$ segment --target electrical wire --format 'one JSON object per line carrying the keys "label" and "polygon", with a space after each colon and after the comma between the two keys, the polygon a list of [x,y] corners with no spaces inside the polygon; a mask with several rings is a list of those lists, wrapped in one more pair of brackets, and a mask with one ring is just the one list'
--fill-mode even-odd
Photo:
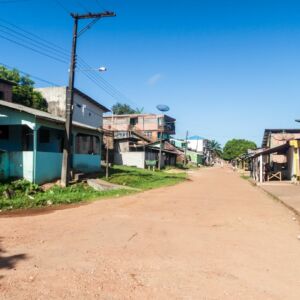
{"label": "electrical wire", "polygon": [[[11,42],[28,49],[53,59],[62,63],[67,64],[70,57],[68,51],[62,47],[59,46],[25,30],[7,21],[0,19],[0,22],[4,23],[14,28],[12,29],[6,26],[0,24],[1,27],[4,28],[10,32],[10,37],[8,37],[1,35],[0,36],[1,37]],[[78,70],[82,72],[86,77],[112,97],[119,102],[126,102],[137,104],[132,101],[102,77],[100,75],[97,70],[96,72],[93,68],[84,61],[81,57],[77,56]],[[12,39],[11,33],[13,32],[15,39]],[[23,43],[16,39],[21,39]],[[0,29],[0,31],[4,31]],[[4,33],[8,34],[7,32]]]}
{"label": "electrical wire", "polygon": [[[36,48],[41,51],[44,51],[50,54],[51,55],[55,56],[60,59],[66,61],[64,60],[69,59],[69,55],[58,53],[54,48],[54,51],[51,47],[47,47],[47,45],[44,45],[38,41],[34,40],[31,38],[21,34],[7,27],[0,24],[0,28],[0,32],[5,34],[9,36],[10,39],[14,38],[21,41],[22,42]],[[2,28],[6,29],[5,30],[1,29]]]}
{"label": "electrical wire", "polygon": [[21,43],[6,37],[2,35],[0,35],[0,37],[6,40],[18,45],[22,47],[30,50],[47,57],[53,59],[57,61],[65,64],[67,62],[65,61],[64,61],[51,55],[49,55],[43,52],[26,45],[25,45]]}
{"label": "electrical wire", "polygon": [[62,5],[61,1],[57,0],[54,0],[57,4],[59,6],[68,14],[70,15],[71,13],[67,7],[63,4]]}
{"label": "electrical wire", "polygon": [[26,2],[31,1],[33,0],[2,0],[4,1],[0,1],[0,5],[3,4],[17,3],[22,2]]}
{"label": "electrical wire", "polygon": [[[43,82],[49,84],[53,86],[60,86],[59,84],[43,79],[42,78],[31,74],[27,72],[21,71],[18,69],[17,69],[19,73],[20,73],[26,76],[31,76],[29,77],[37,80],[41,82]],[[1,62],[0,61],[0,66],[3,66],[7,68],[12,70],[15,69],[15,68]]]}

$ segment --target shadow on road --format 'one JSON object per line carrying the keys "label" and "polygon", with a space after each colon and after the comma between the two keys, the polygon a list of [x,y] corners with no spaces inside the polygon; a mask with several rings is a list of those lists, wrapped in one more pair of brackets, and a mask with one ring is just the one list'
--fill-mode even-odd
{"label": "shadow on road", "polygon": [[[29,257],[25,254],[20,254],[8,256],[3,255],[6,251],[1,247],[2,238],[0,238],[0,270],[5,269],[14,269],[19,261],[27,259]],[[0,280],[2,277],[4,276],[0,276]]]}

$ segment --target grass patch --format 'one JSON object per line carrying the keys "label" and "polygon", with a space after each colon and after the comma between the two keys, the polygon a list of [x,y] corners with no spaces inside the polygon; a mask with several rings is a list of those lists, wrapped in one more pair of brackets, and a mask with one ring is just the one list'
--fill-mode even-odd
{"label": "grass patch", "polygon": [[[78,184],[69,186],[66,189],[56,185],[50,189],[46,191],[42,191],[40,187],[34,191],[30,191],[22,189],[11,189],[15,186],[14,182],[10,183],[7,183],[3,185],[0,185],[0,210],[7,210],[25,208],[30,208],[48,206],[63,204],[67,204],[76,203],[83,201],[89,201],[93,199],[98,199],[112,197],[116,197],[132,193],[133,191],[125,190],[96,191],[87,185],[83,183]],[[9,190],[14,192],[10,199],[5,195]]]}
{"label": "grass patch", "polygon": [[108,181],[112,183],[131,187],[136,188],[143,190],[147,190],[164,186],[168,186],[173,185],[186,180],[187,176],[185,172],[175,174],[169,173],[162,171],[155,171],[155,172],[147,170],[139,169],[134,167],[118,166],[114,166],[110,171],[110,176]]}
{"label": "grass patch", "polygon": [[249,180],[251,177],[247,175],[240,175],[241,178],[245,180]]}
{"label": "grass patch", "polygon": [[[90,201],[94,199],[112,198],[131,194],[137,191],[122,189],[118,190],[100,191],[96,191],[84,183],[75,184],[64,188],[56,185],[44,192],[40,187],[25,180],[17,180],[0,184],[0,210],[8,210],[24,208],[30,208],[66,204],[76,203],[84,201]],[[109,182],[143,190],[147,190],[164,186],[174,185],[186,179],[186,173],[170,174],[160,171],[155,172],[129,167],[117,166],[110,169],[110,176],[108,179]]]}

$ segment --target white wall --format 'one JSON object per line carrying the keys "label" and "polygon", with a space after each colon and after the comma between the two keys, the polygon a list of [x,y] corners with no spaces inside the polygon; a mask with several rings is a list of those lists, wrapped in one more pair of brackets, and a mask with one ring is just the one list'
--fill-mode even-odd
{"label": "white wall", "polygon": [[103,110],[83,97],[75,93],[74,97],[74,101],[73,120],[75,121],[86,124],[90,126],[97,127],[102,127],[103,123]]}
{"label": "white wall", "polygon": [[[75,92],[74,97],[73,122],[74,121],[98,128],[103,126],[103,110],[95,104]],[[41,93],[48,103],[48,111],[56,116],[65,117],[65,107],[67,91],[66,87],[49,87],[45,88],[41,88],[35,89]]]}
{"label": "white wall", "polygon": [[199,152],[203,152],[204,150],[204,140],[202,139],[197,140],[199,141],[195,140],[188,140],[188,148],[195,151]]}
{"label": "white wall", "polygon": [[115,153],[114,162],[114,163],[118,165],[133,166],[140,168],[144,168],[145,166],[145,153],[143,152],[125,152],[123,153]]}

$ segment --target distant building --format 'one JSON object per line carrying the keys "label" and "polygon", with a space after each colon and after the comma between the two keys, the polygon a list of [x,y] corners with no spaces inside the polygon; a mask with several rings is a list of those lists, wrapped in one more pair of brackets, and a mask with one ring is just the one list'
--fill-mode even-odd
{"label": "distant building", "polygon": [[187,139],[188,145],[188,149],[204,154],[206,152],[207,148],[207,146],[208,140],[200,136],[192,136]]}
{"label": "distant building", "polygon": [[142,135],[147,138],[154,142],[161,138],[161,134],[163,139],[169,139],[171,135],[173,135],[176,133],[175,126],[176,119],[163,114],[131,114],[127,115],[117,115],[105,116],[103,123],[103,128],[114,132],[116,138],[123,138],[130,137],[131,133],[136,133]]}

